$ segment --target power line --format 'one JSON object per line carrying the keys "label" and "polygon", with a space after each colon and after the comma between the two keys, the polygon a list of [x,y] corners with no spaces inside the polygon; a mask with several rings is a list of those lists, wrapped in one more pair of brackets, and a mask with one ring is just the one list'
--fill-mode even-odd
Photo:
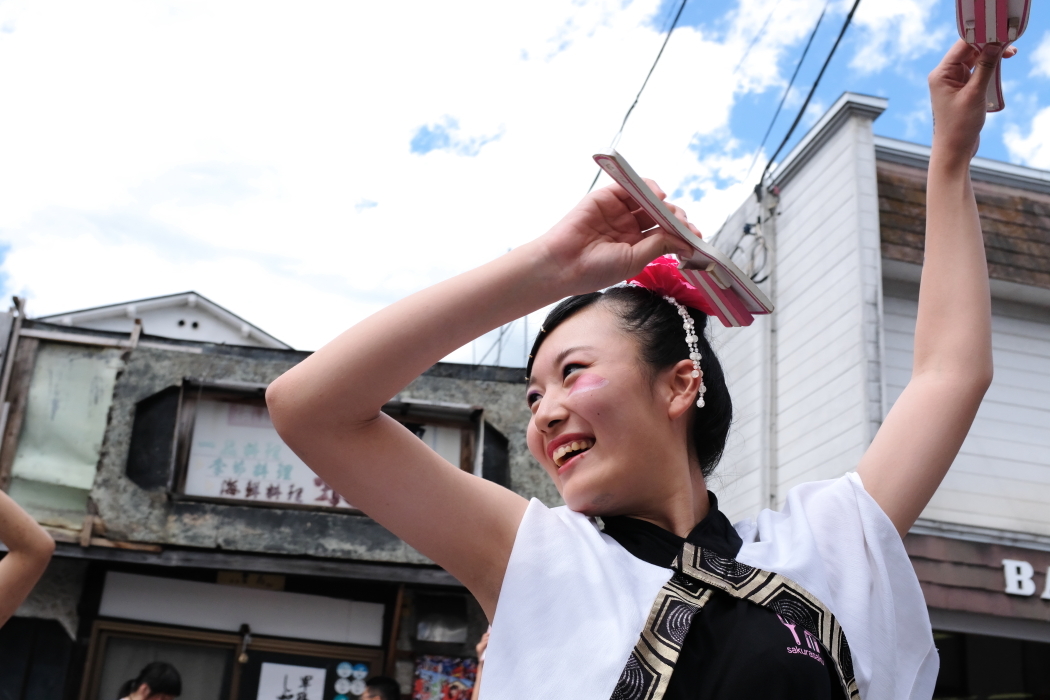
{"label": "power line", "polygon": [[[638,103],[641,95],[653,73],[664,51],[673,32],[676,27],[688,0],[681,0],[680,4],[669,29],[667,31],[663,42],[660,49],[641,86],[634,100],[628,109],[625,115],[618,131],[611,142],[610,149],[615,147],[633,110]],[[592,191],[602,171],[600,167],[587,191],[588,193]]]}
{"label": "power line", "polygon": [[766,29],[775,11],[780,4],[780,0],[776,0],[776,2],[762,25],[749,44],[734,70],[733,73],[735,75],[746,60],[750,52]]}
{"label": "power line", "polygon": [[771,166],[781,151],[787,143],[804,114],[816,90],[825,71],[850,24],[856,10],[861,0],[855,0],[853,5],[845,20],[836,40],[824,62],[806,98],[795,119],[784,138],[765,166],[756,189],[759,191]]}
{"label": "power line", "polygon": [[747,172],[745,179],[750,175],[778,117],[811,46],[827,10],[830,0],[828,0],[825,5],[812,31],[778,106],[756,152]]}

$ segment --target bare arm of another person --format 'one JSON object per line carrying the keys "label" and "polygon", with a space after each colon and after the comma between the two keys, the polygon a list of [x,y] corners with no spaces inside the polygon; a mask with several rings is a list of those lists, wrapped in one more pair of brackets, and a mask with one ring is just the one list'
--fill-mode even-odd
{"label": "bare arm of another person", "polygon": [[5,493],[0,490],[0,539],[9,551],[0,562],[0,626],[6,623],[29,594],[47,566],[55,547],[55,543],[49,534]]}
{"label": "bare arm of another person", "polygon": [[658,255],[684,250],[685,244],[660,229],[648,230],[653,224],[618,185],[592,192],[547,234],[481,267],[403,299],[354,326],[275,381],[267,390],[267,401],[275,427],[288,445],[322,478],[352,503],[399,537],[450,572],[472,592],[488,616],[492,618],[517,529],[526,508],[526,500],[512,491],[464,472],[442,459],[404,427],[381,412],[382,406],[429,367],[476,337],[570,294],[592,291],[626,279]]}
{"label": "bare arm of another person", "polygon": [[928,174],[926,240],[914,342],[914,361],[912,378],[888,415],[857,469],[867,491],[886,513],[902,536],[908,531],[932,497],[957,454],[992,378],[991,315],[988,275],[982,232],[968,167],[985,120],[985,90],[994,72],[996,55],[981,54],[959,40],[929,77],[935,127]]}
{"label": "bare arm of another person", "polygon": [[478,662],[474,685],[472,689],[471,700],[479,700],[481,681],[484,668],[485,656],[490,634],[490,630],[485,632],[476,646],[476,652],[478,656]]}

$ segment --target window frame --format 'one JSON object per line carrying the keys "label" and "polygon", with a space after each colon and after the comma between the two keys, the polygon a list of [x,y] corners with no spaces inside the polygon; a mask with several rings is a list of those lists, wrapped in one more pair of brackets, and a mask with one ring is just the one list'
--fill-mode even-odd
{"label": "window frame", "polygon": [[[244,638],[239,634],[103,619],[93,622],[85,666],[85,671],[78,696],[79,700],[97,700],[107,641],[113,637],[154,641],[191,643],[206,646],[229,649],[234,656],[226,700],[237,700],[240,689],[242,665],[237,658]],[[257,636],[253,634],[245,650],[249,655],[253,652],[270,652],[329,658],[353,659],[369,663],[371,668],[384,669],[385,656],[382,648],[283,639]]]}
{"label": "window frame", "polygon": [[[184,493],[191,451],[198,402],[204,399],[265,406],[266,384],[230,381],[218,381],[186,377],[180,384],[171,456],[169,493],[173,501],[187,501],[260,508],[315,511],[359,515],[364,514],[357,508],[337,507],[307,503],[291,503],[205,496]],[[382,411],[410,429],[418,424],[461,429],[460,469],[482,478],[485,431],[484,409],[479,406],[399,397],[383,406]]]}

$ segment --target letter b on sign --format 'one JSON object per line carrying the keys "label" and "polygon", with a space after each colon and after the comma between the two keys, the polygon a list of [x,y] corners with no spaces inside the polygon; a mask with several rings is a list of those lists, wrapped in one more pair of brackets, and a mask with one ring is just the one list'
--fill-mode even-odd
{"label": "letter b on sign", "polygon": [[1035,592],[1036,586],[1033,580],[1034,569],[1028,561],[1004,559],[1003,562],[1006,587],[1005,592],[1012,595],[1029,596]]}

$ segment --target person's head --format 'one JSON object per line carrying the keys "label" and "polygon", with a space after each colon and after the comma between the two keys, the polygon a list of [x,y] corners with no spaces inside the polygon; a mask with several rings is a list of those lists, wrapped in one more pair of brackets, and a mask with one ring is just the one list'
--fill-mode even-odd
{"label": "person's head", "polygon": [[[704,334],[708,316],[689,308],[698,338],[705,404],[702,408],[695,406],[701,378],[694,377],[683,321],[675,305],[647,289],[629,286],[567,298],[550,312],[534,344],[528,374],[527,398],[533,414],[528,429],[529,449],[549,474],[570,509],[589,515],[643,513],[679,493],[685,479],[695,486],[712,472],[722,455],[732,417],[732,406],[721,367]],[[563,455],[558,448],[575,442],[587,450]]]}
{"label": "person's head", "polygon": [[376,676],[366,680],[366,688],[364,692],[361,696],[362,700],[400,700],[401,696],[401,691],[398,683],[395,679],[384,676]]}
{"label": "person's head", "polygon": [[146,665],[134,679],[130,679],[123,684],[120,689],[118,699],[127,697],[133,700],[171,700],[181,694],[182,688],[180,675],[174,666],[165,662],[157,661]]}

